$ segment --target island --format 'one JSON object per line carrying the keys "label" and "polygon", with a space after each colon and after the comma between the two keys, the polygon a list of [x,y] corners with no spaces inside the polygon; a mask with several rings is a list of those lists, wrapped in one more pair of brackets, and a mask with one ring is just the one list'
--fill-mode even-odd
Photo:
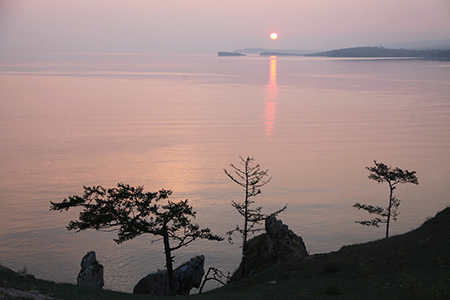
{"label": "island", "polygon": [[238,56],[245,56],[247,55],[242,53],[236,52],[218,52],[218,56],[235,56],[233,57]]}
{"label": "island", "polygon": [[235,50],[232,52],[226,52],[224,51],[218,52],[218,56],[243,56],[257,54],[261,56],[298,56],[321,57],[344,58],[405,58],[439,60],[450,60],[450,39],[449,42],[435,45],[428,41],[428,47],[411,47],[414,45],[408,45],[412,48],[397,48],[393,47],[389,48],[382,46],[367,46],[336,49],[328,51],[315,52],[310,50],[277,49],[255,48],[244,48]]}

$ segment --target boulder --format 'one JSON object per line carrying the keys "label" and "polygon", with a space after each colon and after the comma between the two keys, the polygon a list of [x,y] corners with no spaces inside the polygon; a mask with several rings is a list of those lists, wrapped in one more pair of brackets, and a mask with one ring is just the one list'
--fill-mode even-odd
{"label": "boulder", "polygon": [[168,295],[169,293],[167,270],[158,270],[157,272],[149,274],[140,280],[135,286],[133,290],[133,294],[155,295],[160,296]]}
{"label": "boulder", "polygon": [[201,284],[204,273],[204,263],[205,257],[202,255],[193,258],[189,261],[180,266],[174,271],[174,275],[175,287],[178,293],[182,295],[189,295],[191,289],[195,287],[195,288],[199,288]]}
{"label": "boulder", "polygon": [[277,220],[274,216],[265,219],[266,241],[266,250],[264,254],[268,258],[277,262],[282,262],[301,259],[305,258],[308,254],[306,250],[306,247],[301,237],[296,235],[293,231],[289,229],[287,225],[283,224],[281,220]]}
{"label": "boulder", "polygon": [[96,255],[94,251],[90,251],[82,258],[81,265],[81,269],[78,275],[77,280],[77,285],[92,287],[98,288],[102,288],[104,285],[103,271],[103,267],[96,259]]}
{"label": "boulder", "polygon": [[245,265],[245,269],[243,268],[242,261],[239,267],[233,274],[229,282],[234,282],[262,271],[277,263],[282,262],[297,261],[302,260],[308,256],[306,248],[302,238],[297,235],[279,220],[274,217],[269,217],[265,219],[265,229],[266,233],[257,236],[247,241],[247,249]]}
{"label": "boulder", "polygon": [[[205,257],[201,255],[193,258],[189,261],[183,264],[174,270],[174,281],[175,291],[177,295],[189,295],[191,288],[200,288],[201,281],[204,274],[204,263]],[[161,270],[150,274],[140,280],[135,286],[133,292],[135,294],[141,294],[161,296],[169,295],[170,294],[168,279],[167,270]]]}

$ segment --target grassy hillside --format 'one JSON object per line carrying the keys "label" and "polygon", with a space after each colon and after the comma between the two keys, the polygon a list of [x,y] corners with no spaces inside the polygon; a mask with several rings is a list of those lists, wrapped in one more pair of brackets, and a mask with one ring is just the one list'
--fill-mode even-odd
{"label": "grassy hillside", "polygon": [[[450,206],[416,229],[405,234],[363,244],[345,246],[336,252],[309,256],[307,260],[273,265],[247,278],[232,283],[225,287],[199,295],[176,297],[179,299],[290,299],[450,299]],[[35,290],[59,299],[153,299],[153,297],[135,295],[80,287],[68,284],[60,284],[21,276],[5,268],[0,268],[0,287],[24,290]],[[258,237],[253,243],[253,248],[258,249]]]}

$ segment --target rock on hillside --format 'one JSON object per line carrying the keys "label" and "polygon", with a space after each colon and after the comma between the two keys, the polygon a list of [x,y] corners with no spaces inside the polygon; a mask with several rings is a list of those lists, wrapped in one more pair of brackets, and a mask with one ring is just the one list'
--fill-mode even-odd
{"label": "rock on hillside", "polygon": [[104,270],[103,266],[97,261],[95,251],[90,251],[83,257],[80,265],[81,269],[79,272],[77,279],[77,284],[83,286],[93,287],[98,288],[103,288],[104,284],[104,280],[103,276]]}
{"label": "rock on hillside", "polygon": [[304,259],[307,255],[306,247],[301,237],[298,236],[284,224],[279,220],[272,216],[265,220],[266,240],[265,238],[266,247],[264,254],[267,257],[272,261],[281,262]]}
{"label": "rock on hillside", "polygon": [[258,271],[254,275],[238,281],[239,269],[234,275],[234,282],[226,287],[228,291],[250,295],[259,294],[252,299],[266,299],[267,295],[274,295],[273,299],[396,299],[450,299],[450,206],[425,222],[421,227],[404,234],[362,244],[358,244],[342,247],[339,251],[308,256],[301,260],[268,264],[259,254],[263,253],[265,234],[251,240],[252,244],[252,268]]}
{"label": "rock on hillside", "polygon": [[[176,293],[179,295],[189,295],[191,288],[199,288],[204,274],[204,264],[205,258],[203,255],[199,255],[186,262],[174,270],[174,281]],[[133,292],[135,294],[153,295],[160,296],[165,296],[170,294],[167,270],[162,270],[148,275],[141,279],[135,286]]]}
{"label": "rock on hillside", "polygon": [[[307,252],[306,247],[301,237],[297,235],[284,224],[279,220],[274,217],[270,217],[265,220],[265,233],[253,238],[247,242],[247,252],[246,273],[244,277],[260,272],[270,266],[280,262],[299,261],[303,260],[308,255]],[[236,281],[243,277],[241,265],[232,276],[231,281]]]}

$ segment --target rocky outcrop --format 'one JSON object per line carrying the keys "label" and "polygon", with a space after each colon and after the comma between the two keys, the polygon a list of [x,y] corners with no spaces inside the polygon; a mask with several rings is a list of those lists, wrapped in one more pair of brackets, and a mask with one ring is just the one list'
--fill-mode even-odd
{"label": "rocky outcrop", "polygon": [[169,293],[168,279],[167,274],[167,270],[158,270],[157,272],[149,274],[140,280],[135,286],[133,290],[133,294],[155,295],[160,296],[168,295]]}
{"label": "rocky outcrop", "polygon": [[[175,291],[177,295],[188,295],[193,287],[199,288],[204,274],[204,263],[205,257],[201,255],[193,258],[189,261],[183,264],[174,270],[174,279]],[[161,296],[169,295],[169,288],[167,270],[162,270],[148,275],[139,281],[134,288],[133,293],[138,294],[145,294]]]}
{"label": "rocky outcrop", "polygon": [[175,289],[182,295],[188,295],[193,287],[199,288],[201,284],[202,278],[204,274],[204,265],[205,257],[202,255],[193,258],[189,261],[177,268],[174,273]]}
{"label": "rocky outcrop", "polygon": [[96,256],[94,251],[90,251],[82,258],[81,265],[81,269],[78,275],[77,280],[77,285],[101,288],[104,286],[103,271],[103,266],[96,260]]}
{"label": "rocky outcrop", "polygon": [[277,263],[282,262],[297,261],[302,260],[308,255],[307,252],[306,247],[301,237],[297,235],[279,220],[274,217],[268,217],[265,221],[265,227],[266,233],[257,236],[247,241],[247,249],[245,267],[243,269],[242,260],[238,269],[233,274],[229,282],[234,282],[262,271]]}
{"label": "rocky outcrop", "polygon": [[278,220],[274,217],[270,217],[265,220],[266,240],[266,250],[264,254],[269,259],[279,262],[302,259],[308,255],[306,249],[306,247],[301,237],[296,235],[293,231],[289,229],[287,225],[283,224],[281,220]]}

